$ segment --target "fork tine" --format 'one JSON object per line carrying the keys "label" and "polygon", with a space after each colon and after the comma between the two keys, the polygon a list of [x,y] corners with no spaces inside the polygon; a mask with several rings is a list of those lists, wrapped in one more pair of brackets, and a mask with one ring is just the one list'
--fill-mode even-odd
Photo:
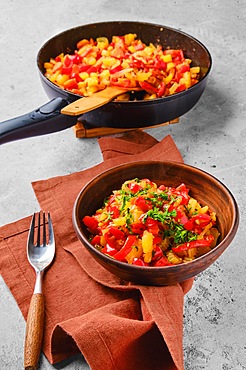
{"label": "fork tine", "polygon": [[35,220],[35,212],[32,217],[31,223],[29,231],[28,242],[28,244],[34,244],[34,236]]}
{"label": "fork tine", "polygon": [[38,214],[38,221],[37,236],[37,246],[40,246],[40,211]]}
{"label": "fork tine", "polygon": [[54,234],[53,227],[49,211],[48,213],[48,221],[49,237],[49,244],[53,244],[54,245],[55,243],[54,238]]}
{"label": "fork tine", "polygon": [[43,212],[43,245],[45,248],[46,244],[46,225],[45,216],[45,212]]}

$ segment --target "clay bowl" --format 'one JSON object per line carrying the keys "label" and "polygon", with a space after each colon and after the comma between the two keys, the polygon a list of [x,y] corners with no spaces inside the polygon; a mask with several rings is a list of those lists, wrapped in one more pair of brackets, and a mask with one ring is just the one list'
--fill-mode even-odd
{"label": "clay bowl", "polygon": [[[90,181],[80,192],[75,202],[73,212],[73,224],[77,235],[82,244],[99,264],[112,273],[122,279],[144,285],[170,285],[181,282],[197,275],[209,267],[222,254],[232,241],[237,231],[239,220],[239,213],[237,204],[232,194],[226,186],[213,176],[197,168],[184,164],[173,162],[141,161],[143,162],[128,163],[113,168],[101,174]],[[88,240],[88,231],[81,221],[85,215],[92,215],[97,209],[101,207],[105,198],[111,194],[112,190],[119,189],[124,181],[136,178],[148,178],[159,185],[163,183],[168,186],[177,186],[183,182],[190,188],[190,194],[202,204],[207,204],[211,209],[217,213],[218,227],[221,235],[217,246],[212,250],[206,254],[190,262],[178,265],[161,267],[148,267],[136,266],[117,261],[105,255],[92,246]]]}

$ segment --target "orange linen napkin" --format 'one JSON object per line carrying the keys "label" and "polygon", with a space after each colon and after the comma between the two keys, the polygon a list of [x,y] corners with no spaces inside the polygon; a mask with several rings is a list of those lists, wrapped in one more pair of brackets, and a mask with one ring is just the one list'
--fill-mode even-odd
{"label": "orange linen napkin", "polygon": [[[72,208],[79,191],[92,177],[111,167],[125,162],[149,159],[182,161],[182,157],[172,139],[169,135],[159,142],[149,135],[141,131],[134,131],[119,137],[102,138],[98,140],[105,161],[89,169],[66,176],[60,176],[46,180],[38,181],[32,184],[41,208],[51,213],[56,238],[56,255],[54,263],[45,273],[43,289],[45,296],[45,330],[43,344],[43,350],[48,360],[53,364],[80,352],[82,353],[92,370],[157,370],[161,369],[178,370],[184,369],[183,360],[183,312],[184,296],[192,286],[193,279],[175,285],[163,287],[153,287],[136,285],[122,281],[97,264],[77,239],[72,224]],[[26,320],[30,301],[34,286],[35,274],[26,257],[26,244],[31,216],[25,218],[0,228],[0,271]]]}

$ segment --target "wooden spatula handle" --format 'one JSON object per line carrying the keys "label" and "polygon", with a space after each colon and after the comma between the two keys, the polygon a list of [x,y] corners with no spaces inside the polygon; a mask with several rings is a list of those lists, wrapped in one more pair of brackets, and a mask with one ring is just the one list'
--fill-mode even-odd
{"label": "wooden spatula handle", "polygon": [[40,354],[43,336],[44,322],[44,297],[42,293],[37,293],[32,296],[29,309],[26,326],[26,331],[24,353],[24,370],[35,370],[37,366]]}

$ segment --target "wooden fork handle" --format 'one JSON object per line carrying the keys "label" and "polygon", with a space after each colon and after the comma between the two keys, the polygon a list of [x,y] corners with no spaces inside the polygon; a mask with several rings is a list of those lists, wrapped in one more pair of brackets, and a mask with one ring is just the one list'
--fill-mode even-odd
{"label": "wooden fork handle", "polygon": [[43,336],[44,320],[44,297],[42,293],[37,293],[32,296],[29,309],[26,326],[26,331],[24,353],[24,370],[35,370],[37,366],[40,354]]}

